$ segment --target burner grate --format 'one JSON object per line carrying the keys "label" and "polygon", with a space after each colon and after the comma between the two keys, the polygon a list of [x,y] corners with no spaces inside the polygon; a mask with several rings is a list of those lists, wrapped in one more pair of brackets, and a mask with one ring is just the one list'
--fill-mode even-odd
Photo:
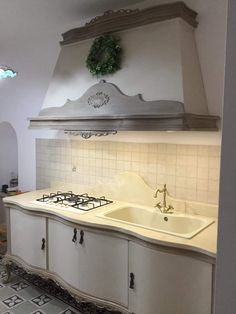
{"label": "burner grate", "polygon": [[80,194],[75,194],[71,191],[66,192],[58,191],[55,193],[45,194],[44,193],[42,197],[37,199],[38,202],[40,202],[44,203],[48,205],[56,205],[64,207],[72,207],[79,210],[86,211],[87,211],[107,205],[112,203],[113,201],[106,199],[105,196],[97,197],[90,196],[86,193]]}

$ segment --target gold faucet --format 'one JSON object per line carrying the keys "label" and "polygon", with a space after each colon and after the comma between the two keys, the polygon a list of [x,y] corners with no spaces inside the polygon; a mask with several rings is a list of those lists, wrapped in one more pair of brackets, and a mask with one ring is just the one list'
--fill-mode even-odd
{"label": "gold faucet", "polygon": [[174,207],[172,205],[168,205],[168,207],[166,201],[166,196],[169,195],[168,191],[166,187],[166,184],[164,184],[164,188],[162,190],[158,189],[156,191],[154,195],[154,198],[157,198],[157,194],[159,193],[163,193],[163,203],[159,202],[154,206],[157,207],[160,211],[162,213],[169,213],[169,214],[173,213]]}

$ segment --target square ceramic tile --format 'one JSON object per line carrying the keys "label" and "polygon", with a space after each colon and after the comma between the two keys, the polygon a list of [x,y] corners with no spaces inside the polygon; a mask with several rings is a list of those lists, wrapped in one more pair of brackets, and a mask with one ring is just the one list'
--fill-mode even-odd
{"label": "square ceramic tile", "polygon": [[[29,286],[28,288],[24,289],[21,290],[17,292],[18,295],[26,300],[31,300],[44,293],[43,292],[43,291],[37,287],[33,286]],[[36,283],[37,285],[37,280]]]}
{"label": "square ceramic tile", "polygon": [[[41,310],[48,314],[54,314],[54,313],[58,314],[65,311],[67,309],[71,309],[71,307],[69,307],[69,305],[57,299],[55,299],[45,305],[41,307],[40,306],[40,311]],[[75,310],[74,310],[75,312],[77,311]]]}
{"label": "square ceramic tile", "polygon": [[4,303],[8,308],[12,308],[16,306],[25,301],[25,300],[17,295],[14,295],[2,301],[2,303]]}
{"label": "square ceramic tile", "polygon": [[65,311],[59,313],[62,314],[78,314],[78,312],[73,311],[75,310],[70,309],[66,309]]}
{"label": "square ceramic tile", "polygon": [[18,282],[10,286],[13,290],[17,291],[17,292],[27,288],[28,286],[29,288],[29,284],[23,281],[19,281],[21,282]]}
{"label": "square ceramic tile", "polygon": [[[189,187],[187,182],[192,182],[195,180],[214,180],[219,181],[220,151],[220,146],[168,144],[163,143],[161,144],[155,143],[151,144],[141,143],[107,142],[95,142],[97,141],[82,142],[75,140],[42,140],[36,142],[37,183],[37,187],[46,188],[53,182],[58,181],[93,185],[100,181],[105,183],[113,178],[117,174],[126,171],[131,171],[140,175],[150,186],[167,183],[171,188],[173,192],[178,187],[188,188],[189,192],[185,199],[189,199],[191,195],[196,195],[196,188],[194,183]],[[201,202],[207,201],[204,193],[198,193],[197,199]],[[170,176],[185,178],[186,185],[181,186],[180,181]],[[200,189],[208,193],[208,184]],[[74,165],[79,170],[73,173],[71,170]],[[218,199],[209,195],[208,200]],[[184,195],[183,193],[179,191],[178,195]],[[150,173],[152,177],[150,180]]]}
{"label": "square ceramic tile", "polygon": [[[27,301],[25,302],[24,302],[20,304],[16,307],[13,309],[12,310],[13,314],[29,314],[33,313],[38,310],[40,309],[35,305],[28,301]],[[46,313],[44,314],[48,314],[50,313]]]}
{"label": "square ceramic tile", "polygon": [[44,295],[41,295],[31,300],[31,302],[33,302],[35,304],[40,307],[46,304],[51,301],[52,301],[52,298],[47,295],[43,294]]}
{"label": "square ceramic tile", "polygon": [[[0,300],[2,301],[9,298],[10,297],[15,294],[10,287],[6,285],[5,287],[1,288],[0,293]],[[0,303],[1,305],[1,301]],[[0,312],[1,314],[1,310]],[[19,278],[18,279],[19,281]]]}

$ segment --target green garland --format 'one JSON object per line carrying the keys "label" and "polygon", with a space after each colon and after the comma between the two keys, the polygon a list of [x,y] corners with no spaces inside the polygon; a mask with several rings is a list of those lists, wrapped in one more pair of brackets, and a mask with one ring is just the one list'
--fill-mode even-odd
{"label": "green garland", "polygon": [[121,65],[121,54],[122,50],[120,44],[120,39],[113,35],[106,35],[95,39],[90,49],[89,54],[86,61],[86,65],[90,72],[95,76],[100,76],[114,73],[121,68],[120,63]]}

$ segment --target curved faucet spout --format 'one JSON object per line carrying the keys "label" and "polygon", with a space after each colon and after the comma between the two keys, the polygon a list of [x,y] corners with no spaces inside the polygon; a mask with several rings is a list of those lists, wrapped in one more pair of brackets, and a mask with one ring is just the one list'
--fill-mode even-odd
{"label": "curved faucet spout", "polygon": [[172,205],[168,205],[167,207],[166,196],[169,195],[166,185],[165,183],[163,189],[157,189],[154,195],[154,198],[157,198],[158,193],[163,193],[163,201],[161,205],[161,202],[159,202],[154,206],[160,209],[159,210],[163,213],[173,213],[174,207]]}

